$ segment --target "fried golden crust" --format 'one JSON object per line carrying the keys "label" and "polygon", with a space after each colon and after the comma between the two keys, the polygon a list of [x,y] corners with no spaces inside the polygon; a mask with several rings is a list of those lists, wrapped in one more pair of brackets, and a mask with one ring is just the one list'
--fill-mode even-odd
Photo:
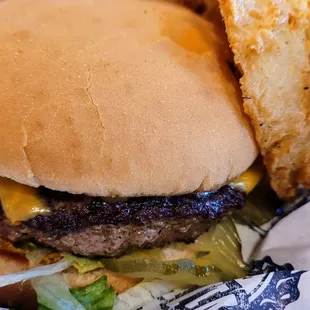
{"label": "fried golden crust", "polygon": [[220,0],[220,7],[224,20],[229,41],[234,54],[235,62],[243,75],[241,81],[245,111],[250,116],[265,163],[271,178],[271,184],[280,197],[288,198],[295,195],[298,184],[310,187],[310,111],[309,88],[310,84],[309,55],[309,38],[307,32],[309,25],[309,4],[307,0],[287,0],[283,1],[259,0],[240,1],[236,0]]}
{"label": "fried golden crust", "polygon": [[84,287],[91,284],[103,276],[107,276],[107,281],[108,285],[113,287],[113,288],[117,293],[121,293],[134,286],[143,280],[142,279],[130,277],[120,274],[111,272],[105,269],[98,269],[81,274],[79,274],[75,268],[72,267],[62,273],[63,276],[71,288]]}

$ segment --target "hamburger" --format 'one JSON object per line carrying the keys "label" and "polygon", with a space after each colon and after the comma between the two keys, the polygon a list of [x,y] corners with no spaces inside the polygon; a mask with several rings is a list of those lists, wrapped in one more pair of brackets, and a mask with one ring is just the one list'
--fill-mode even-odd
{"label": "hamburger", "polygon": [[[0,2],[1,69],[0,100],[1,111],[0,126],[1,150],[0,155],[0,235],[5,244],[10,244],[17,252],[3,254],[3,261],[10,262],[11,268],[0,270],[3,275],[26,269],[28,265],[20,261],[18,250],[20,244],[30,243],[53,251],[96,260],[100,257],[113,259],[139,250],[166,247],[175,242],[191,243],[236,209],[241,208],[245,201],[245,193],[254,187],[260,177],[248,170],[258,155],[258,151],[249,122],[243,112],[241,95],[237,79],[232,68],[232,56],[223,33],[212,23],[177,5],[158,1],[126,0],[119,1],[59,0],[13,0]],[[129,283],[123,290],[140,281],[102,269],[103,273],[114,280],[110,283]],[[74,277],[85,285],[97,279],[79,273]],[[178,251],[177,256],[181,258],[183,251]]]}

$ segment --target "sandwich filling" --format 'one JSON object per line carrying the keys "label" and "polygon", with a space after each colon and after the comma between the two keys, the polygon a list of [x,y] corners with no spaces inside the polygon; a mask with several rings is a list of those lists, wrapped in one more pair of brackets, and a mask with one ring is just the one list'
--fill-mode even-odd
{"label": "sandwich filling", "polygon": [[39,215],[15,225],[5,218],[3,212],[0,227],[0,235],[14,242],[22,240],[31,239],[63,251],[86,256],[118,256],[132,249],[157,247],[175,241],[181,241],[190,242],[194,240],[211,226],[215,220],[222,218],[231,210],[242,207],[244,203],[244,194],[240,191],[226,185],[219,190],[206,193],[166,197],[153,197],[131,198],[125,201],[111,202],[103,198],[92,197],[81,195],[74,195],[48,190],[42,187],[39,191],[41,198],[49,208],[50,215]]}
{"label": "sandwich filling", "polygon": [[[119,256],[131,250],[142,248],[152,248],[162,246],[168,243],[178,241],[191,242],[210,228],[214,223],[230,214],[232,210],[240,208],[245,204],[245,192],[251,190],[259,180],[259,173],[252,168],[233,183],[214,191],[165,197],[142,197],[113,199],[101,197],[92,197],[85,195],[77,195],[51,190],[41,187],[37,189],[32,189],[9,180],[1,182],[0,197],[1,201],[0,226],[0,236],[14,242],[25,240],[31,240],[54,248],[58,250],[85,256],[105,256],[114,257]],[[24,200],[25,209],[20,208]]]}

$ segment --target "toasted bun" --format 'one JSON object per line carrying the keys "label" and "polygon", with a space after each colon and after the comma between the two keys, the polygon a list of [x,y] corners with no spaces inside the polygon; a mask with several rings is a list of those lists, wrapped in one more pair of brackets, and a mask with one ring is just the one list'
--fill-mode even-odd
{"label": "toasted bun", "polygon": [[242,101],[238,84],[230,69],[227,61],[231,58],[226,41],[218,37],[212,25],[185,9],[174,5],[151,1],[53,0],[11,0],[0,3],[1,76],[0,91],[0,139],[1,143],[0,162],[0,175],[36,187],[41,185],[57,190],[94,195],[111,196],[166,195],[218,188],[233,179],[247,169],[257,155],[257,150],[248,121],[242,111]]}

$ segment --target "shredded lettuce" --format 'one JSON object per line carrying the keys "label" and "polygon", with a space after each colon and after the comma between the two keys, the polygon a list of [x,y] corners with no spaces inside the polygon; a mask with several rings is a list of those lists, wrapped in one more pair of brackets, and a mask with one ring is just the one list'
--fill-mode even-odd
{"label": "shredded lettuce", "polygon": [[39,309],[46,310],[44,309],[59,310],[65,309],[68,310],[85,310],[82,304],[77,301],[70,292],[67,284],[61,276],[57,274],[46,277],[39,277],[32,280],[32,285],[35,290],[37,294]]}
{"label": "shredded lettuce", "polygon": [[103,263],[99,260],[90,259],[83,257],[79,257],[71,255],[64,255],[65,259],[71,263],[78,271],[80,273],[85,273],[99,268],[103,268],[104,267]]}
{"label": "shredded lettuce", "polygon": [[36,277],[47,276],[57,273],[58,273],[66,269],[70,266],[70,262],[65,260],[62,260],[58,262],[57,263],[44,266],[42,266],[24,271],[0,276],[0,287],[2,287],[13,284],[25,281]]}
{"label": "shredded lettuce", "polygon": [[86,310],[111,310],[114,304],[115,299],[116,295],[112,287],[107,287],[107,278],[105,275],[94,283],[83,288],[75,288],[70,290],[71,294],[84,306]]}
{"label": "shredded lettuce", "polygon": [[77,288],[69,289],[68,285],[60,275],[56,274],[48,277],[40,277],[32,280],[32,284],[37,294],[39,307],[39,310],[60,310],[64,309],[69,310],[73,309],[80,310],[112,310],[116,295],[112,287],[107,287],[107,278],[104,276],[92,284],[82,288]]}
{"label": "shredded lettuce", "polygon": [[38,308],[38,310],[50,310],[50,309],[42,305],[39,305]]}

